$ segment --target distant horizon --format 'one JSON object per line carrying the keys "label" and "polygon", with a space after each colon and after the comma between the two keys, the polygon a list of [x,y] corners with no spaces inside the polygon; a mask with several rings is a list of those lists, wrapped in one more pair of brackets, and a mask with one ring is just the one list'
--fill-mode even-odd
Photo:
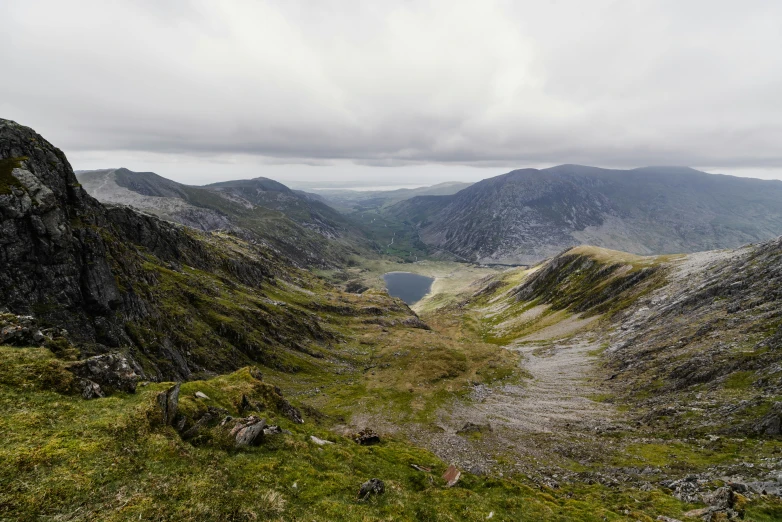
{"label": "distant horizon", "polygon": [[[163,169],[144,163],[142,168],[132,168],[124,166],[111,167],[73,168],[77,172],[125,168],[134,172],[152,172],[165,178],[187,185],[199,186],[224,181],[250,179],[261,177],[275,180],[294,189],[355,190],[359,191],[378,190],[395,190],[399,188],[420,188],[446,183],[474,183],[514,171],[531,168],[541,170],[575,163],[564,163],[553,165],[522,166],[513,168],[428,165],[385,167],[374,167],[354,165],[350,168],[331,166],[267,165],[250,172],[241,165],[220,165],[216,167],[212,162],[199,162],[195,165],[168,164],[172,171],[170,175]],[[584,166],[615,170],[630,170],[644,168],[678,167],[689,168],[712,175],[723,175],[770,181],[782,181],[782,170],[738,169],[722,169],[719,173],[708,167],[692,167],[684,165],[650,165],[627,167],[612,167],[578,164]],[[339,177],[307,178],[305,172],[312,169],[326,171],[333,169],[341,173],[352,172],[355,177]],[[205,170],[193,175],[198,165]],[[334,187],[316,187],[316,185],[334,185]],[[383,189],[371,187],[397,187]],[[365,175],[370,168],[373,174]],[[384,173],[394,174],[385,178]]]}

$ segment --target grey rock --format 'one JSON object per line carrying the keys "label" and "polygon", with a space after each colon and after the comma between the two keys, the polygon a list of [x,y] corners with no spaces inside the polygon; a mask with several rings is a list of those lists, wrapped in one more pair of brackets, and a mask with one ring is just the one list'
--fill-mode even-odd
{"label": "grey rock", "polygon": [[759,434],[773,436],[778,436],[782,434],[782,403],[775,403],[771,411],[757,422],[754,427],[754,431]]}
{"label": "grey rock", "polygon": [[361,484],[358,496],[358,500],[364,500],[368,498],[373,495],[380,495],[384,494],[385,490],[385,485],[383,481],[377,478],[373,478]]}
{"label": "grey rock", "polygon": [[712,491],[708,492],[701,495],[703,502],[708,505],[720,509],[732,508],[733,504],[733,493],[730,487],[722,487]]}
{"label": "grey rock", "polygon": [[466,422],[462,428],[456,431],[457,434],[465,434],[476,433],[491,432],[492,428],[489,423],[483,424],[476,423],[470,422]]}
{"label": "grey rock", "polygon": [[178,414],[178,402],[181,383],[177,383],[167,390],[158,394],[157,398],[157,402],[162,414],[163,424],[166,425],[174,425],[176,419]]}
{"label": "grey rock", "polygon": [[101,398],[105,397],[105,395],[98,384],[88,379],[79,379],[78,382],[82,397],[87,400]]}
{"label": "grey rock", "polygon": [[257,446],[262,442],[264,433],[264,428],[266,428],[266,420],[253,416],[239,419],[232,419],[226,424],[234,426],[230,429],[230,434],[234,439],[236,447],[247,446]]}
{"label": "grey rock", "polygon": [[121,391],[129,393],[134,393],[140,377],[135,370],[136,365],[125,355],[118,353],[110,353],[92,357],[69,365],[68,369],[77,376],[98,383],[104,392]]}

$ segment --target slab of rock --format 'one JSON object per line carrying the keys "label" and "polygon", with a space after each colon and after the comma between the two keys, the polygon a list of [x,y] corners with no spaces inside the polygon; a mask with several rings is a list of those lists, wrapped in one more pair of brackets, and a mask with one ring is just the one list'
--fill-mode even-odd
{"label": "slab of rock", "polygon": [[119,391],[130,393],[134,393],[140,377],[135,370],[135,365],[131,359],[120,353],[114,352],[95,356],[69,365],[67,369],[77,376],[98,384],[104,393]]}
{"label": "slab of rock", "polygon": [[361,484],[358,496],[358,500],[364,500],[373,495],[382,495],[385,491],[385,486],[383,481],[377,478],[373,478]]}
{"label": "slab of rock", "polygon": [[320,446],[335,444],[332,442],[327,440],[321,439],[311,434],[310,439],[311,441]]}
{"label": "slab of rock", "polygon": [[457,483],[461,476],[461,472],[451,463],[442,477],[446,482],[446,487],[451,487]]}
{"label": "slab of rock", "polygon": [[754,427],[755,432],[762,435],[775,436],[782,435],[782,403],[777,402],[773,406],[770,412],[756,423]]}
{"label": "slab of rock", "polygon": [[174,423],[178,413],[178,401],[181,383],[177,383],[167,390],[158,394],[157,398],[157,402],[162,414],[163,425],[174,425]]}
{"label": "slab of rock", "polygon": [[262,442],[264,434],[264,429],[267,425],[265,419],[261,419],[255,416],[251,416],[243,419],[234,419],[236,423],[229,433],[234,437],[236,447],[249,446],[257,446]]}
{"label": "slab of rock", "polygon": [[702,494],[702,500],[707,505],[721,509],[731,508],[733,505],[733,492],[730,487],[722,487],[712,491]]}
{"label": "slab of rock", "polygon": [[79,379],[78,382],[82,397],[87,400],[106,397],[98,384],[88,379]]}

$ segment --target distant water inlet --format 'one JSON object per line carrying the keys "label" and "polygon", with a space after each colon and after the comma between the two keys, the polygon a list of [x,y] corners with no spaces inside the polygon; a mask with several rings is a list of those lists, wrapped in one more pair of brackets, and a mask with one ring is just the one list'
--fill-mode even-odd
{"label": "distant water inlet", "polygon": [[388,272],[383,277],[388,291],[391,296],[400,298],[409,305],[416,303],[429,293],[433,282],[434,278],[407,272]]}

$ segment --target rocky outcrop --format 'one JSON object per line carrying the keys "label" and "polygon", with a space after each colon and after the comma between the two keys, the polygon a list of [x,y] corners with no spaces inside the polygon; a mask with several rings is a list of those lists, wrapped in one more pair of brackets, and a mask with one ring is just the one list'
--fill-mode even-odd
{"label": "rocky outcrop", "polygon": [[109,353],[92,357],[69,365],[68,369],[82,379],[82,386],[89,391],[84,392],[85,398],[93,398],[88,396],[102,396],[107,393],[118,391],[129,393],[134,393],[138,382],[140,369],[136,363],[120,353]]}

